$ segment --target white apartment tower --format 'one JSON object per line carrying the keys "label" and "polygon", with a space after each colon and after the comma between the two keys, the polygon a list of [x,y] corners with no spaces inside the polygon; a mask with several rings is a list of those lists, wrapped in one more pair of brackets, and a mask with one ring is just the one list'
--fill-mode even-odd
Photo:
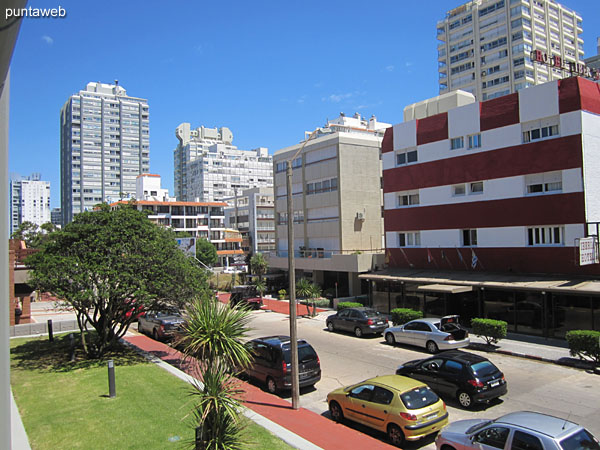
{"label": "white apartment tower", "polygon": [[[438,52],[439,94],[459,89],[474,94],[478,101],[484,101],[515,92],[526,87],[570,76],[569,63],[579,64],[583,62],[582,17],[574,11],[552,0],[473,0],[448,12],[445,18],[437,23]],[[532,61],[531,52],[537,50],[549,60],[561,62],[559,64],[538,64]]]}
{"label": "white apartment tower", "polygon": [[134,195],[136,190],[136,178],[139,174],[149,172],[149,107],[146,99],[128,96],[125,89],[116,80],[114,84],[108,84],[92,82],[87,84],[86,89],[70,97],[61,110],[61,207],[63,218],[63,224],[69,223],[75,214],[92,209],[97,203],[114,201]]}
{"label": "white apartment tower", "polygon": [[46,181],[42,181],[39,173],[34,173],[30,176],[26,177],[22,177],[13,174],[10,183],[11,201],[10,206],[11,210],[10,219],[10,231],[11,235],[18,228],[21,223],[28,221],[40,226],[43,224],[51,221],[50,196],[50,182]]}
{"label": "white apartment tower", "polygon": [[175,196],[182,201],[221,201],[228,197],[234,197],[236,190],[240,191],[256,187],[268,187],[273,185],[272,157],[268,153],[268,149],[263,147],[252,150],[241,150],[232,144],[233,134],[228,128],[206,128],[202,126],[192,131],[189,123],[182,123],[176,129],[175,133],[179,143],[174,152],[174,174]]}

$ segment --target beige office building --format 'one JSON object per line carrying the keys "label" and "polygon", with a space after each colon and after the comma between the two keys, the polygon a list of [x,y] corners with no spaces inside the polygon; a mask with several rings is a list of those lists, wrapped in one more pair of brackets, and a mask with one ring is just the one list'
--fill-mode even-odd
{"label": "beige office building", "polygon": [[[584,58],[582,31],[582,17],[574,11],[552,0],[472,0],[448,12],[445,18],[437,23],[439,82],[439,93],[442,94],[459,89],[474,94],[478,101],[484,101],[515,92],[523,88],[571,76],[570,63],[581,64]],[[531,52],[537,50],[549,64],[538,64],[531,60]]]}
{"label": "beige office building", "polygon": [[[271,267],[288,270],[288,239],[287,226],[288,220],[293,220],[296,278],[307,278],[318,284],[324,290],[337,291],[337,297],[367,293],[361,286],[358,275],[383,264],[383,230],[380,149],[385,128],[390,124],[378,122],[375,117],[367,120],[356,114],[351,118],[341,114],[339,118],[327,122],[326,126],[318,130],[309,141],[279,150],[273,156],[275,172],[274,179],[276,235],[276,251],[271,253],[269,261]],[[287,196],[286,173],[287,161],[293,157],[292,186],[293,217],[287,218]],[[305,141],[311,134],[305,133]],[[302,151],[296,154],[304,144]]]}

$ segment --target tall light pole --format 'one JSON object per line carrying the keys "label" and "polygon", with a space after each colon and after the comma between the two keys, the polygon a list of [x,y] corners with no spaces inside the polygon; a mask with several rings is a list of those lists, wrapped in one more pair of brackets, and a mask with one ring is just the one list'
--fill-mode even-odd
{"label": "tall light pole", "polygon": [[318,128],[312,132],[292,158],[287,160],[286,180],[287,184],[287,214],[288,236],[288,262],[289,284],[290,331],[291,351],[292,404],[292,408],[295,410],[299,409],[299,375],[298,352],[297,325],[297,314],[295,288],[295,271],[294,248],[293,222],[292,181],[292,163],[301,152],[310,139],[322,129]]}

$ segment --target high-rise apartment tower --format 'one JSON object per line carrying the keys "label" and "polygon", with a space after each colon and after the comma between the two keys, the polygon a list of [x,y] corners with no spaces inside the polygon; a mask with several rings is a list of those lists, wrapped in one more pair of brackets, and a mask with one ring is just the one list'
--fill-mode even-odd
{"label": "high-rise apartment tower", "polygon": [[92,209],[97,203],[114,201],[134,195],[136,190],[136,178],[139,174],[149,172],[149,107],[146,99],[128,96],[125,89],[116,80],[114,85],[92,82],[87,84],[86,89],[70,97],[61,110],[61,207],[63,218],[63,224],[69,223],[75,214]]}
{"label": "high-rise apartment tower", "polygon": [[18,228],[21,223],[28,221],[40,226],[43,224],[51,221],[50,204],[50,182],[41,180],[41,175],[38,173],[34,173],[30,176],[26,177],[22,177],[13,173],[10,182],[10,191],[11,195],[10,206],[11,211],[10,218],[10,231],[11,235]]}
{"label": "high-rise apartment tower", "polygon": [[[437,23],[439,80],[439,94],[459,89],[473,93],[478,101],[484,101],[515,92],[526,87],[570,76],[569,63],[583,63],[582,17],[574,11],[552,0],[473,0],[446,13],[446,17]],[[531,60],[531,52],[537,50],[546,56],[548,61],[557,61],[561,64],[537,64]]]}
{"label": "high-rise apartment tower", "polygon": [[273,185],[273,176],[272,157],[268,153],[268,149],[263,147],[252,150],[241,150],[232,144],[233,134],[228,128],[206,128],[202,126],[192,131],[189,123],[182,123],[176,128],[175,133],[179,143],[174,152],[174,173],[175,195],[179,201],[222,201],[226,198],[235,196],[236,190],[240,193],[244,190],[256,187],[269,187]]}

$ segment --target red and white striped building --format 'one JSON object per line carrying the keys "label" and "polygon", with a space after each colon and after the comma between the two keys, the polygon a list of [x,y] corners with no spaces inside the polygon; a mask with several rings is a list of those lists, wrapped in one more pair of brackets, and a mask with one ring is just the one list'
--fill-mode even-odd
{"label": "red and white striped building", "polygon": [[600,275],[600,265],[579,266],[576,241],[585,236],[586,224],[600,221],[600,85],[581,78],[568,78],[520,90],[516,93],[481,103],[475,102],[438,114],[397,124],[386,131],[382,147],[385,232],[388,264],[392,268],[527,273],[557,273],[581,275]]}

